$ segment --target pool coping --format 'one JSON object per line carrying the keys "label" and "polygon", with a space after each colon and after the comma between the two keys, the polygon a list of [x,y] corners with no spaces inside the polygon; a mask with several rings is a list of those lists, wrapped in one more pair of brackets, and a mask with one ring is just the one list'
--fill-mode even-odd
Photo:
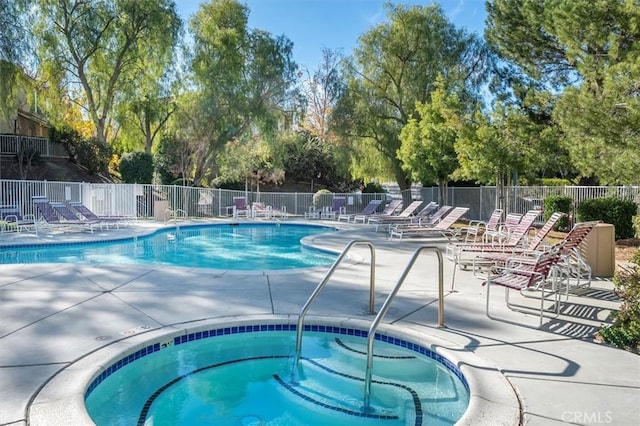
{"label": "pool coping", "polygon": [[[216,328],[237,327],[250,324],[282,324],[297,325],[297,315],[247,315],[226,317],[186,324],[175,324],[125,337],[83,356],[54,375],[37,393],[29,405],[27,418],[30,425],[73,424],[78,426],[94,424],[85,408],[85,395],[91,382],[116,361],[145,347],[160,342],[171,342],[174,337]],[[521,406],[519,397],[509,382],[497,367],[455,343],[436,336],[426,336],[424,331],[414,330],[404,325],[393,325],[381,323],[377,332],[392,337],[416,343],[445,358],[460,370],[467,382],[470,393],[469,407],[457,425],[472,425],[519,424],[521,417]],[[369,330],[370,321],[347,317],[321,316],[308,316],[304,324]]]}

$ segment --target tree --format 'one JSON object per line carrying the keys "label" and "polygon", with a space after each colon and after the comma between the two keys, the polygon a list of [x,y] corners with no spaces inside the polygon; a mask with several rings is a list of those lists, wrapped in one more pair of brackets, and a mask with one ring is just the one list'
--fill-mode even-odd
{"label": "tree", "polygon": [[640,109],[640,32],[638,25],[640,18],[640,5],[637,1],[613,0],[540,1],[536,0],[494,0],[487,3],[488,15],[486,37],[504,59],[516,65],[527,78],[559,94],[552,116],[566,137],[564,142],[572,161],[585,177],[594,176],[606,183],[637,183],[640,172],[640,123],[638,116]]}
{"label": "tree", "polygon": [[[411,177],[397,153],[401,144],[399,135],[402,129],[414,115],[416,102],[429,103],[431,94],[435,88],[436,77],[441,74],[446,81],[461,80],[467,83],[481,75],[482,62],[481,45],[475,37],[455,28],[446,18],[439,6],[395,6],[386,4],[389,21],[374,27],[360,37],[358,48],[354,49],[353,60],[345,71],[346,84],[335,111],[333,123],[343,136],[352,140],[357,150],[357,161],[361,167],[360,174],[369,173],[392,176],[403,190],[411,185]],[[469,96],[474,88],[470,84],[466,84]]]}
{"label": "tree", "polygon": [[416,112],[419,118],[411,118],[400,134],[401,146],[398,153],[399,158],[413,179],[426,185],[435,181],[439,187],[439,200],[441,205],[447,204],[447,186],[452,174],[458,167],[455,146],[457,135],[455,127],[451,125],[451,117],[462,115],[462,106],[457,96],[447,94],[443,81],[439,78],[439,83],[436,89],[431,95],[431,103],[417,103]]}
{"label": "tree", "polygon": [[106,143],[112,136],[114,106],[120,93],[127,93],[123,88],[136,82],[135,66],[139,58],[164,58],[162,52],[172,47],[180,24],[173,0],[107,0],[98,2],[87,0],[38,0],[40,23],[36,31],[42,43],[41,51],[49,66],[64,74],[63,83],[75,102],[79,102],[95,126],[95,135],[100,143]]}
{"label": "tree", "polygon": [[495,183],[497,188],[496,195],[496,208],[502,208],[509,212],[508,198],[506,196],[506,188],[519,173],[527,174],[538,167],[540,129],[533,126],[526,115],[519,107],[508,106],[498,103],[490,115],[486,115],[477,110],[473,116],[464,116],[452,121],[455,126],[458,136],[455,148],[460,167],[454,174],[458,177],[475,180],[480,183]]}
{"label": "tree", "polygon": [[166,62],[155,64],[151,61],[141,60],[137,68],[138,84],[127,86],[123,102],[117,107],[117,119],[120,125],[119,136],[120,143],[128,148],[138,149],[143,146],[145,152],[151,153],[153,146],[167,126],[168,121],[175,112],[177,108],[176,96],[178,75],[173,68],[166,65],[171,62],[169,57]]}
{"label": "tree", "polygon": [[245,190],[248,190],[249,182],[255,182],[259,192],[260,183],[265,182],[280,183],[284,174],[282,170],[277,168],[274,163],[270,147],[265,141],[256,135],[245,140],[241,140],[235,139],[226,144],[224,150],[218,157],[218,163],[220,167],[220,175],[218,180],[222,182],[245,182]]}
{"label": "tree", "polygon": [[339,96],[342,83],[339,73],[339,61],[340,57],[339,53],[325,48],[322,51],[322,59],[318,68],[314,71],[313,75],[308,75],[304,85],[303,94],[306,100],[306,105],[305,120],[302,128],[309,130],[311,134],[323,140],[327,140],[329,128],[329,120],[335,104]]}
{"label": "tree", "polygon": [[206,139],[202,138],[203,154],[195,163],[194,182],[211,181],[215,176],[217,156],[229,141],[249,137],[256,133],[268,141],[272,139],[270,134],[284,121],[293,96],[291,89],[297,77],[297,67],[292,58],[292,43],[284,36],[272,37],[268,32],[248,29],[248,8],[235,0],[211,0],[210,3],[203,4],[190,22],[190,29],[193,36],[193,56],[191,64],[195,86],[198,92],[197,100],[201,103],[199,108],[207,128]]}
{"label": "tree", "polygon": [[29,46],[25,20],[27,16],[27,1],[23,0],[15,0],[11,1],[0,1],[0,46],[0,100],[0,118],[9,116],[12,111],[11,106],[15,99],[15,85],[18,78],[23,71],[21,65],[25,60],[25,54]]}
{"label": "tree", "polygon": [[304,130],[285,134],[280,142],[284,150],[282,154],[286,180],[296,182],[310,182],[312,190],[314,185],[323,185],[337,192],[349,192],[357,188],[357,183],[352,180],[348,172],[342,167],[340,154],[331,143],[327,143],[314,135],[309,131]]}
{"label": "tree", "polygon": [[149,184],[152,182],[154,169],[153,158],[151,154],[144,152],[131,152],[123,155],[120,160],[119,164],[119,168],[122,178],[125,183],[134,183]]}

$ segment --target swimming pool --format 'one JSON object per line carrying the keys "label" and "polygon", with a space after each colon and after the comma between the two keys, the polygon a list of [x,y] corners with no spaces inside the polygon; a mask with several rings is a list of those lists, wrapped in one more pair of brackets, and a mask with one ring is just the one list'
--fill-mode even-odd
{"label": "swimming pool", "polygon": [[91,381],[85,395],[87,411],[97,425],[145,425],[160,424],[183,425],[265,425],[272,424],[298,426],[351,425],[452,425],[462,417],[469,404],[470,394],[467,381],[455,364],[421,344],[380,333],[376,338],[370,410],[363,410],[364,369],[366,356],[366,331],[348,326],[305,325],[304,344],[299,372],[293,381],[292,367],[295,348],[295,325],[286,323],[248,323],[240,325],[198,330],[151,342],[136,350],[116,359]]}
{"label": "swimming pool", "polygon": [[17,247],[0,247],[0,264],[17,263],[74,263],[109,264],[153,264],[233,270],[281,270],[330,265],[336,258],[335,254],[301,246],[301,238],[336,230],[332,227],[298,224],[260,223],[236,224],[194,225],[160,230],[146,236],[121,240],[23,246]]}

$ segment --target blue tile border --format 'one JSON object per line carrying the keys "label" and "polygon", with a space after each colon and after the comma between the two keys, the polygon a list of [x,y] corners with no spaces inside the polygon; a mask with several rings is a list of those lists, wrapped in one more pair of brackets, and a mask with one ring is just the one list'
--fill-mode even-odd
{"label": "blue tile border", "polygon": [[[199,340],[221,336],[246,333],[265,332],[297,331],[297,324],[254,324],[219,328],[215,328],[173,337],[173,345],[179,345]],[[469,385],[466,379],[458,367],[446,358],[421,345],[398,338],[376,333],[374,339],[407,349],[435,360],[444,366],[461,380],[466,390],[470,392]],[[145,357],[153,354],[165,348],[167,344],[156,342],[116,361],[109,366],[90,383],[85,393],[85,399],[108,377],[123,367]],[[354,336],[368,338],[368,331],[364,330],[327,325],[304,325],[304,331]]]}

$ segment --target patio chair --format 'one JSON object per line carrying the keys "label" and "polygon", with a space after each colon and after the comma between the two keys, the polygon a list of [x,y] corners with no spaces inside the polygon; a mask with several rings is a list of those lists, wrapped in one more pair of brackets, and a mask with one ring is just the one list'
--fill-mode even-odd
{"label": "patio chair", "polygon": [[433,226],[426,226],[398,225],[390,230],[390,240],[395,236],[401,239],[406,236],[407,237],[432,238],[435,237],[445,237],[449,239],[454,236],[459,234],[459,230],[452,229],[452,225],[456,223],[470,209],[466,207],[459,207],[455,208],[437,223]]}
{"label": "patio chair", "polygon": [[346,213],[338,215],[338,221],[344,220],[349,223],[353,218],[353,222],[356,223],[360,220],[363,224],[370,215],[374,214],[378,207],[382,204],[382,200],[376,200],[371,200],[363,209],[360,213],[356,214],[348,214]]}
{"label": "patio chair", "polygon": [[346,197],[334,197],[332,205],[324,209],[320,213],[320,218],[325,219],[336,219],[338,214],[346,213]]}
{"label": "patio chair", "polygon": [[9,232],[14,231],[18,233],[27,230],[35,229],[35,215],[29,214],[23,216],[20,211],[20,207],[16,205],[4,205],[0,207],[0,232]]}
{"label": "patio chair", "polygon": [[560,302],[556,285],[556,275],[551,273],[559,258],[558,249],[551,249],[540,253],[530,262],[523,264],[520,258],[515,257],[508,260],[505,267],[498,268],[493,275],[489,275],[483,285],[487,286],[486,303],[486,314],[488,318],[497,319],[489,313],[491,287],[497,285],[505,288],[505,301],[510,310],[527,312],[535,308],[522,305],[515,305],[509,302],[510,290],[517,290],[521,292],[531,290],[537,290],[541,291],[539,311],[540,324],[542,324],[545,310],[544,306],[547,291],[555,295],[554,305],[556,309],[556,317],[559,313]]}
{"label": "patio chair", "polygon": [[316,210],[316,206],[310,205],[307,211],[305,211],[304,216],[305,219],[320,219],[321,210],[317,209]]}
{"label": "patio chair", "polygon": [[239,217],[243,215],[248,218],[251,216],[251,208],[247,203],[247,199],[244,197],[233,197],[233,205],[231,206],[232,210],[232,215],[234,218]]}
{"label": "patio chair", "polygon": [[260,217],[268,219],[272,218],[274,215],[272,206],[266,204],[262,202],[253,202],[251,206],[251,217],[256,218],[260,218]]}

